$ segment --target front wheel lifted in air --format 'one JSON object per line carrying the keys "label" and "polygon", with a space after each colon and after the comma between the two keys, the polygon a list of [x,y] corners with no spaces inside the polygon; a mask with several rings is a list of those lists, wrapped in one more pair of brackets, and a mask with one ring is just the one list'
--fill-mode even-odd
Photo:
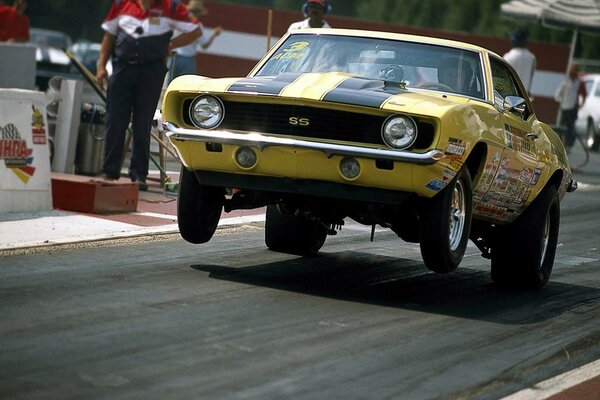
{"label": "front wheel lifted in air", "polygon": [[425,203],[421,213],[420,230],[420,249],[426,267],[435,272],[442,273],[450,272],[457,268],[463,258],[469,237],[472,213],[472,185],[470,173],[465,165],[451,182],[439,193]]}
{"label": "front wheel lifted in air", "polygon": [[178,225],[182,237],[190,243],[199,244],[207,242],[211,239],[216,229],[219,222],[225,198],[225,192],[223,188],[201,185],[196,178],[195,174],[182,166],[180,175],[177,208]]}

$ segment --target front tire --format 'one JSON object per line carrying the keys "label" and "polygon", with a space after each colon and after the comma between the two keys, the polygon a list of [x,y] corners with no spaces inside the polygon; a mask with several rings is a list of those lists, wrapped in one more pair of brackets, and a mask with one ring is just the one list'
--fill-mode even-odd
{"label": "front tire", "polygon": [[552,271],[558,240],[560,213],[560,207],[556,187],[550,185],[545,188],[539,196],[517,220],[505,227],[500,227],[492,252],[491,275],[494,282],[501,286],[514,287],[528,289],[538,289],[544,286],[548,281]]}
{"label": "front tire", "polygon": [[327,234],[326,228],[318,221],[299,216],[287,214],[283,214],[276,205],[269,205],[266,212],[265,235],[265,242],[268,248],[274,251],[299,255],[316,255],[325,242]]}
{"label": "front tire", "polygon": [[453,271],[460,263],[464,255],[468,241],[471,223],[472,211],[472,181],[468,170],[465,165],[449,185],[427,202],[426,207],[421,217],[420,236],[420,249],[426,267],[437,273],[445,273]]}
{"label": "front tire", "polygon": [[212,237],[218,225],[224,202],[224,189],[210,186],[202,185],[198,182],[194,173],[189,171],[182,165],[180,175],[177,208],[178,224],[181,236],[190,243],[199,244],[208,242]]}

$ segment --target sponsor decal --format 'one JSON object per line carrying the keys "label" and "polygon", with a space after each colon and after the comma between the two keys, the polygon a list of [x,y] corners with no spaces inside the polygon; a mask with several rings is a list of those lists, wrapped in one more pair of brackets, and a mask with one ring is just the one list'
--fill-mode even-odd
{"label": "sponsor decal", "polygon": [[443,181],[447,182],[452,180],[456,175],[456,172],[452,170],[446,169],[443,172],[443,178],[442,176]]}
{"label": "sponsor decal", "polygon": [[505,125],[505,133],[506,143],[508,147],[513,149],[518,152],[533,157],[534,155],[532,147],[532,141],[527,138],[527,132],[519,128],[506,124]]}
{"label": "sponsor decal", "polygon": [[464,145],[463,144],[462,140],[453,138],[449,138],[449,143],[445,151],[446,156],[447,155],[463,157],[466,151],[466,146]]}
{"label": "sponsor decal", "polygon": [[468,145],[468,143],[464,143],[461,139],[453,138],[449,138],[449,142],[444,152],[444,163],[447,164],[446,167],[449,171],[458,172],[461,168],[463,164],[463,159],[466,152],[466,148]]}
{"label": "sponsor decal", "polygon": [[34,145],[37,144],[43,145],[46,144],[46,132],[45,128],[43,115],[39,108],[32,105],[32,141]]}
{"label": "sponsor decal", "polygon": [[425,187],[429,189],[438,192],[444,188],[447,184],[447,182],[445,182],[439,179],[433,179],[433,180],[429,182]]}
{"label": "sponsor decal", "polygon": [[303,57],[306,53],[310,44],[311,43],[304,41],[300,41],[302,42],[297,42],[293,43],[287,48],[283,49],[282,51],[277,54],[273,56],[273,59],[280,60],[290,60],[299,59]]}
{"label": "sponsor decal", "polygon": [[457,172],[459,171],[463,164],[462,159],[454,157],[452,158],[445,158],[445,162],[447,162],[447,168],[452,171]]}
{"label": "sponsor decal", "polygon": [[474,208],[475,213],[482,215],[485,215],[497,218],[503,219],[507,219],[509,214],[506,208],[501,206],[486,204],[477,204]]}
{"label": "sponsor decal", "polygon": [[7,168],[11,170],[23,183],[27,184],[29,180],[34,174],[36,169],[33,165],[33,157],[32,155],[33,149],[28,147],[26,141],[22,139],[17,127],[10,123],[4,127],[0,127],[0,161],[4,162]]}
{"label": "sponsor decal", "polygon": [[541,176],[542,170],[543,169],[536,168],[533,175],[531,179],[531,185],[533,186],[537,185],[538,182]]}

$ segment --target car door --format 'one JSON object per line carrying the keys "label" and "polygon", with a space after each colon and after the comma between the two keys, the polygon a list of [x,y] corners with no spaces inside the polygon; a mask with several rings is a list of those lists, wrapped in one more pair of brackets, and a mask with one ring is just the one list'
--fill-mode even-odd
{"label": "car door", "polygon": [[[501,114],[504,127],[504,147],[499,161],[500,165],[485,200],[496,209],[500,209],[507,220],[514,220],[524,208],[534,186],[538,181],[541,170],[540,160],[537,155],[536,146],[544,144],[538,143],[537,138],[543,137],[541,130],[537,125],[537,121],[522,85],[513,70],[501,59],[491,56],[490,61],[494,92],[494,102],[496,107]],[[522,99],[520,108],[518,98]]]}

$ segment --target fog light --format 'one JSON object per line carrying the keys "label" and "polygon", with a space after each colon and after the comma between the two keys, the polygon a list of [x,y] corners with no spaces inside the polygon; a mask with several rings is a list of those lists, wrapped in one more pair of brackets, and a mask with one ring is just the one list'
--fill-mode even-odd
{"label": "fog light", "polygon": [[357,160],[353,158],[346,157],[341,160],[340,165],[340,171],[343,176],[348,179],[355,179],[360,173],[360,165]]}
{"label": "fog light", "polygon": [[245,168],[251,168],[256,164],[257,160],[257,156],[255,152],[251,148],[247,147],[240,147],[235,154],[235,158],[240,167]]}

